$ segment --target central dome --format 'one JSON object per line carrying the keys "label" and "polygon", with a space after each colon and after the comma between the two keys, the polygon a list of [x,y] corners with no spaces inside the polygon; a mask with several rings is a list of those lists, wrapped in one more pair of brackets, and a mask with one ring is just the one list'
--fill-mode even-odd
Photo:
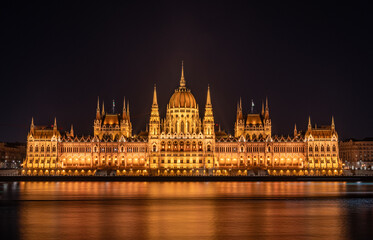
{"label": "central dome", "polygon": [[184,76],[183,61],[182,63],[182,70],[181,75],[180,84],[179,88],[175,90],[174,94],[171,97],[169,103],[169,107],[172,108],[176,108],[180,107],[185,108],[196,108],[197,106],[196,101],[193,95],[190,91],[190,90],[186,88],[186,84]]}
{"label": "central dome", "polygon": [[188,89],[184,89],[178,88],[180,89],[176,89],[174,94],[171,97],[169,103],[169,107],[172,108],[176,108],[180,107],[185,108],[196,108],[197,104],[196,105],[196,101],[192,93]]}

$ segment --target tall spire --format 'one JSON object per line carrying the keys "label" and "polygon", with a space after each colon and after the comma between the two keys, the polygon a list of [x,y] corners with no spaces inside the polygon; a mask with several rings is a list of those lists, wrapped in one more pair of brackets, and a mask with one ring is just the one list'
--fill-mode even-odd
{"label": "tall spire", "polygon": [[242,111],[242,100],[240,96],[239,105],[240,111]]}
{"label": "tall spire", "polygon": [[297,128],[295,123],[294,130],[294,137],[297,136]]}
{"label": "tall spire", "polygon": [[268,119],[269,119],[269,112],[268,101],[268,97],[266,97],[266,102],[265,106],[266,104],[265,109],[265,118]]}
{"label": "tall spire", "polygon": [[264,104],[262,100],[262,110],[261,113],[263,117],[265,112],[264,109]]}
{"label": "tall spire", "polygon": [[74,135],[73,124],[71,124],[70,136],[73,137]]}
{"label": "tall spire", "polygon": [[334,116],[332,116],[332,118],[331,129],[334,130],[335,129]]}
{"label": "tall spire", "polygon": [[128,119],[130,119],[130,115],[129,106],[129,101],[127,101],[127,115]]}
{"label": "tall spire", "polygon": [[99,100],[99,96],[97,102],[96,115],[96,119],[100,119],[100,113]]}
{"label": "tall spire", "polygon": [[182,66],[181,75],[180,84],[180,88],[185,88],[186,84],[184,76],[184,65],[182,60]]}
{"label": "tall spire", "polygon": [[308,126],[308,130],[311,130],[312,129],[311,120],[310,116],[309,115]]}
{"label": "tall spire", "polygon": [[53,129],[56,130],[57,130],[57,125],[56,116],[54,119]]}
{"label": "tall spire", "polygon": [[158,104],[157,101],[157,97],[156,86],[154,83],[153,101],[152,105],[155,106],[159,105]]}
{"label": "tall spire", "polygon": [[34,132],[34,120],[32,116],[32,118],[30,128],[30,133],[33,134]]}
{"label": "tall spire", "polygon": [[126,103],[125,98],[124,96],[123,106],[122,115],[122,119],[125,119],[126,115]]}
{"label": "tall spire", "polygon": [[106,115],[105,114],[104,106],[104,102],[103,100],[102,107],[102,116]]}
{"label": "tall spire", "polygon": [[211,103],[210,88],[208,84],[207,98],[206,103],[206,107],[209,106],[213,105]]}

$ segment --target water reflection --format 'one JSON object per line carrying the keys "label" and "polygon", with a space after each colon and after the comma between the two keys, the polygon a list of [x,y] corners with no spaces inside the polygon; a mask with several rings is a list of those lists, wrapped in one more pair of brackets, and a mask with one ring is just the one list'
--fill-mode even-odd
{"label": "water reflection", "polygon": [[314,183],[300,182],[261,182],[255,183],[239,182],[193,183],[179,182],[109,182],[20,182],[20,183],[1,183],[1,231],[7,233],[9,238],[20,239],[174,239],[290,239],[317,239],[321,238],[346,239],[369,238],[373,237],[370,223],[373,219],[372,210],[373,184],[352,184],[333,182]]}

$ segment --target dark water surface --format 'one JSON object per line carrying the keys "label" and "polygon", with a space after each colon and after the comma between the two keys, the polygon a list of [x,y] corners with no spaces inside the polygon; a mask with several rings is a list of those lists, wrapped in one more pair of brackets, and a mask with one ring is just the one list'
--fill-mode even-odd
{"label": "dark water surface", "polygon": [[0,183],[0,223],[1,239],[33,239],[37,240],[56,239],[211,239],[373,239],[373,183],[313,182],[11,182],[9,183]]}

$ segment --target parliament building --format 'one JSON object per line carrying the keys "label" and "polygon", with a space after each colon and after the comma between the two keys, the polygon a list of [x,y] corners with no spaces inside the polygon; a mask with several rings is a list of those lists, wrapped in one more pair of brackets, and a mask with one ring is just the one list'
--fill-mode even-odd
{"label": "parliament building", "polygon": [[97,102],[96,117],[94,121],[94,134],[90,136],[79,136],[73,132],[73,127],[69,132],[61,133],[57,128],[56,118],[52,127],[35,126],[33,118],[27,138],[27,154],[23,164],[22,175],[101,175],[132,176],[136,175],[153,176],[241,176],[264,175],[341,175],[342,167],[338,152],[338,135],[336,131],[333,117],[330,126],[318,127],[313,127],[309,118],[307,131],[297,131],[295,126],[293,136],[273,136],[268,100],[262,106],[261,112],[244,114],[241,99],[237,105],[237,113],[233,136],[216,129],[210,90],[208,86],[203,118],[200,117],[199,107],[190,89],[187,88],[182,66],[180,84],[171,97],[167,106],[166,117],[160,118],[156,86],[154,89],[149,122],[145,133],[133,135],[129,108],[129,104],[124,101],[122,113],[106,113],[103,104],[100,110],[100,101]]}

